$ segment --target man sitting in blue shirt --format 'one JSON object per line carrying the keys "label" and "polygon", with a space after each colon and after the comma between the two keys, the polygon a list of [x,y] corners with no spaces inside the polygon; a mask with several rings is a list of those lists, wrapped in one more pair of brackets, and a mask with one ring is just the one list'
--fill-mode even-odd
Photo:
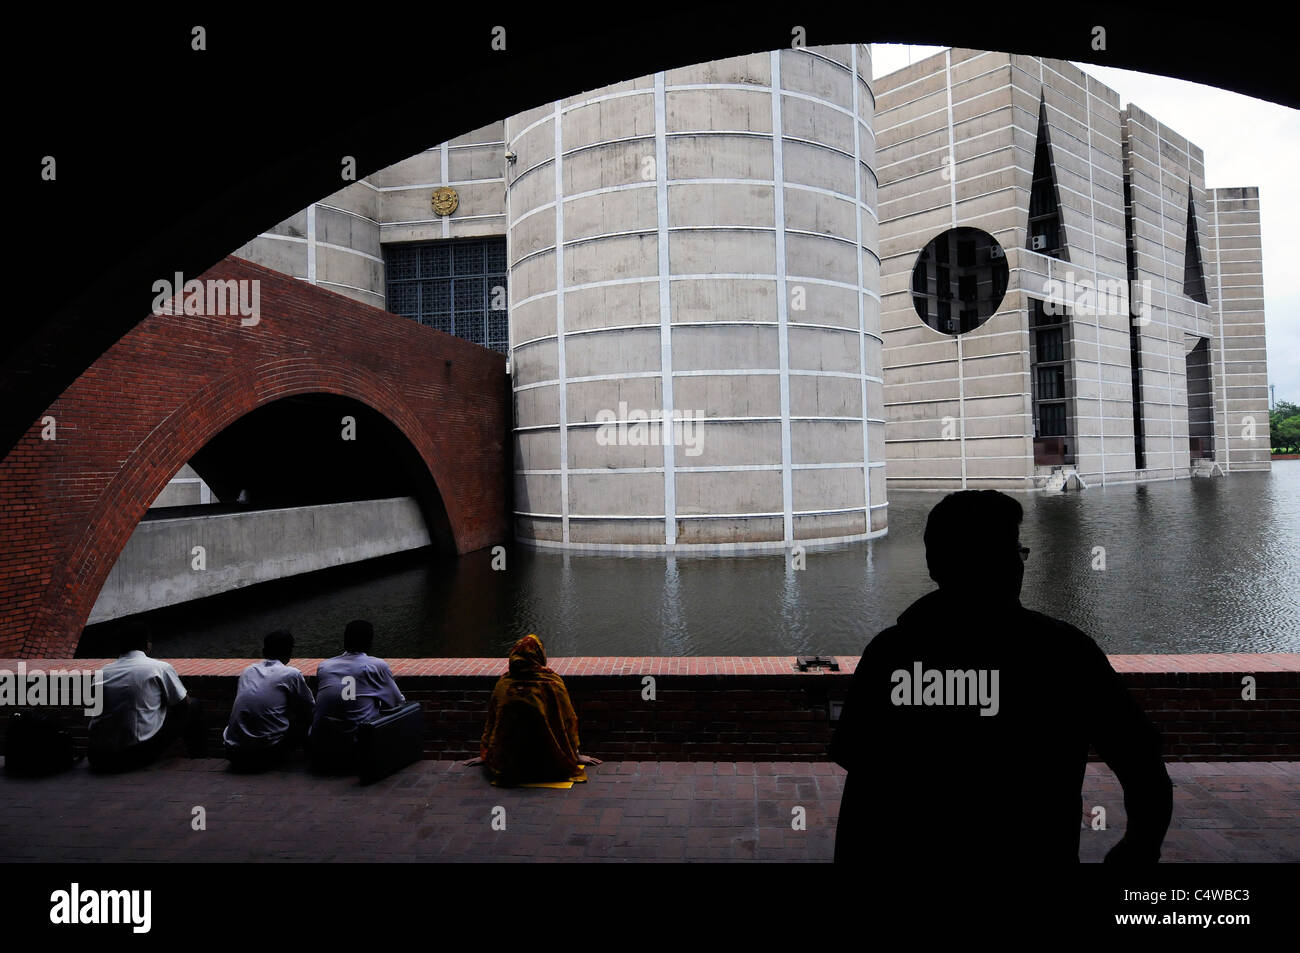
{"label": "man sitting in blue shirt", "polygon": [[103,667],[103,711],[89,722],[88,762],[93,772],[117,772],[143,767],[159,759],[176,739],[183,738],[189,757],[203,757],[205,746],[204,726],[200,704],[188,694],[171,663],[148,656],[152,647],[150,629],[146,623],[134,621],[124,624],[118,633],[119,659]]}
{"label": "man sitting in blue shirt", "polygon": [[265,636],[263,649],[264,661],[249,666],[241,675],[229,722],[223,735],[225,755],[237,770],[261,770],[283,761],[297,746],[305,741],[311,721],[314,698],[301,671],[289,665],[295,640],[288,630],[278,630]]}
{"label": "man sitting in blue shirt", "polygon": [[319,770],[334,772],[350,772],[355,766],[357,725],[377,719],[384,710],[402,707],[406,700],[398,688],[386,662],[368,654],[373,644],[373,628],[368,621],[356,620],[347,625],[344,635],[344,651],[341,655],[321,662],[318,668],[316,703],[309,741],[313,765]]}

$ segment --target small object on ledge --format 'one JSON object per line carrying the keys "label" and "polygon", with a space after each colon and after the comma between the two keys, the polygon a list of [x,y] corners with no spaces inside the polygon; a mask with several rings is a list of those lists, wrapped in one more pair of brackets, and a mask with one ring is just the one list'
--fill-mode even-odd
{"label": "small object on ledge", "polygon": [[832,657],[814,656],[801,656],[796,658],[796,669],[799,671],[807,671],[811,668],[824,668],[829,670],[839,672],[840,668],[838,664]]}

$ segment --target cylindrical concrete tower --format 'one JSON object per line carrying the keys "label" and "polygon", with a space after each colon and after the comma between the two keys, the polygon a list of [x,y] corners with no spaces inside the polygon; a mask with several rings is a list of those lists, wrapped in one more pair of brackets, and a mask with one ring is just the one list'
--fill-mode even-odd
{"label": "cylindrical concrete tower", "polygon": [[580,549],[695,551],[784,548],[882,535],[887,525],[871,70],[867,46],[782,50],[673,70],[593,91],[506,120],[508,253],[516,448],[516,535],[524,542]]}

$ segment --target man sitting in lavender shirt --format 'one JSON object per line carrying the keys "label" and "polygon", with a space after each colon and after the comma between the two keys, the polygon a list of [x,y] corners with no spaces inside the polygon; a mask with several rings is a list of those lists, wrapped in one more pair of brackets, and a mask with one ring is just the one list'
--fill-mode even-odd
{"label": "man sitting in lavender shirt", "polygon": [[313,766],[320,770],[331,772],[350,772],[355,768],[357,725],[374,720],[386,711],[404,706],[406,700],[397,686],[387,663],[368,654],[373,644],[373,628],[368,621],[354,620],[345,629],[343,654],[321,662],[317,671],[317,695],[309,745]]}
{"label": "man sitting in lavender shirt", "polygon": [[264,661],[248,666],[241,675],[229,722],[223,734],[224,752],[236,770],[256,771],[280,763],[299,745],[305,741],[312,718],[314,698],[301,671],[288,665],[292,655],[294,642],[292,634],[286,630],[276,630],[265,637],[263,648]]}

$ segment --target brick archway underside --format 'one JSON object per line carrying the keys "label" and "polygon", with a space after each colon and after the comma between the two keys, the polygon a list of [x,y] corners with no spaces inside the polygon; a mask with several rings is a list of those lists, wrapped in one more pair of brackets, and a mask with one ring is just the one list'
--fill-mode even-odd
{"label": "brick archway underside", "polygon": [[227,257],[198,280],[259,281],[259,319],[252,325],[237,315],[150,315],[113,346],[39,417],[0,465],[0,657],[71,657],[98,593],[136,525],[174,473],[217,434],[248,413],[282,398],[309,393],[339,394],[370,406],[394,425],[418,452],[441,496],[456,551],[466,553],[506,539],[510,531],[507,446],[509,411],[504,357],[496,353],[239,259]]}

